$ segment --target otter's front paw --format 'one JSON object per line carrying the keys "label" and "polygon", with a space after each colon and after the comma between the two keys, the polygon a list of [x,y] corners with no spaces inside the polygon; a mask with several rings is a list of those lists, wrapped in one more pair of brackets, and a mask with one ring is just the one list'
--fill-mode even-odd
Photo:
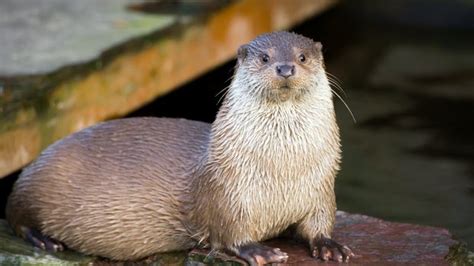
{"label": "otter's front paw", "polygon": [[333,240],[328,238],[318,238],[313,241],[311,248],[311,255],[315,258],[319,258],[324,261],[331,260],[341,262],[348,262],[350,258],[356,256],[349,247],[341,245]]}
{"label": "otter's front paw", "polygon": [[274,263],[283,263],[287,261],[288,257],[286,253],[281,251],[277,248],[272,248],[258,244],[259,243],[255,243],[242,246],[237,248],[236,255],[247,261],[251,266],[257,266]]}

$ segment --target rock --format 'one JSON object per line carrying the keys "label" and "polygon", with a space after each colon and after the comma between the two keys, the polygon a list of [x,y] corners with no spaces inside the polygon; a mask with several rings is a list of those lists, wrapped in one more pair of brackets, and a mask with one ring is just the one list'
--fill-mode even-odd
{"label": "rock", "polygon": [[0,220],[0,265],[21,265],[25,264],[32,265],[69,265],[86,264],[93,261],[95,258],[82,255],[76,252],[70,251],[61,252],[56,254],[52,254],[33,247],[29,244],[21,239],[13,235],[14,234],[5,220]]}
{"label": "rock", "polygon": [[[0,220],[0,265],[49,265],[92,265],[116,265],[125,264],[122,262],[116,262],[104,259],[99,259],[95,257],[85,255],[69,250],[62,252],[50,253],[34,247],[20,238],[15,236],[5,220]],[[145,264],[168,265],[182,265],[186,257],[186,252],[175,252],[173,253],[161,254],[152,256],[136,262],[127,262],[127,265],[141,265]]]}
{"label": "rock", "polygon": [[[351,260],[351,264],[360,265],[398,265],[402,264],[423,265],[447,265],[450,263],[445,259],[450,253],[450,248],[461,244],[454,240],[448,230],[440,228],[426,226],[389,222],[363,215],[353,214],[338,211],[336,228],[334,234],[334,239],[352,248],[357,257]],[[309,251],[306,245],[283,239],[267,241],[268,246],[277,247],[289,254],[288,264],[295,265],[316,265],[321,262],[309,257]],[[239,260],[232,260],[225,256],[208,257],[208,252],[201,250],[195,250],[190,253],[191,260],[219,263],[226,262],[229,266],[233,263],[239,263]],[[468,263],[468,250],[461,250],[460,254],[456,254],[456,258],[461,259],[462,263]]]}
{"label": "rock", "polygon": [[334,237],[343,243],[350,246],[359,257],[353,260],[354,263],[367,264],[402,264],[409,263],[417,265],[423,264],[432,265],[446,264],[445,257],[449,252],[449,248],[459,242],[453,240],[449,231],[445,229],[427,226],[388,222],[375,218],[362,215],[354,215],[342,212],[339,212],[337,218],[337,224]]}
{"label": "rock", "polygon": [[[452,262],[458,265],[466,265],[473,262],[474,258],[473,253],[468,251],[465,246],[453,239],[450,233],[445,229],[426,226],[389,222],[363,215],[353,214],[338,211],[334,239],[352,248],[358,257],[351,259],[352,264],[359,265],[371,264],[376,265],[396,265],[409,263],[415,265],[447,265]],[[51,254],[34,248],[22,240],[14,236],[4,220],[0,222],[0,264],[15,264],[28,263],[32,265],[60,264],[61,265],[94,263],[92,265],[108,265],[125,264],[86,256],[70,251]],[[241,265],[245,262],[232,256],[224,255],[212,255],[206,250],[195,249],[186,256],[185,252],[181,252],[151,256],[139,262],[127,262],[127,265],[143,263],[149,264],[153,263],[165,265],[221,265]],[[299,265],[316,265],[321,262],[310,257],[308,248],[305,244],[296,242],[292,240],[280,238],[265,242],[267,245],[280,248],[289,254],[288,264]]]}

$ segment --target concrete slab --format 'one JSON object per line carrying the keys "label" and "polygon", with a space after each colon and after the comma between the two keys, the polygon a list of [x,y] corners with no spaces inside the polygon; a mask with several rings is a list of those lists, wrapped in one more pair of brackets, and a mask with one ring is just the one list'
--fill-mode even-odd
{"label": "concrete slab", "polygon": [[41,74],[47,73],[64,66],[86,62],[95,58],[102,52],[131,38],[141,36],[166,27],[176,21],[177,17],[172,15],[153,15],[136,12],[127,9],[127,5],[138,2],[131,0],[104,0],[100,1],[90,0],[73,1],[53,0],[2,0],[0,4],[0,57],[3,61],[0,65],[0,76],[11,76]]}

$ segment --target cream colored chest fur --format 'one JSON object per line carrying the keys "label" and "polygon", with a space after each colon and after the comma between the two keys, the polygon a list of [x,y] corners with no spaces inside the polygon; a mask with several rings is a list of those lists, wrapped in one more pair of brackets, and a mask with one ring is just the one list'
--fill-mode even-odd
{"label": "cream colored chest fur", "polygon": [[[254,228],[258,238],[269,238],[279,233],[291,224],[299,221],[309,214],[318,202],[323,183],[334,183],[334,175],[337,170],[339,157],[339,139],[332,108],[318,108],[309,104],[296,108],[289,103],[266,109],[254,109],[248,105],[246,109],[250,112],[240,113],[232,113],[232,109],[226,119],[235,119],[241,122],[231,122],[225,125],[225,130],[220,129],[219,132],[225,132],[226,136],[215,137],[216,145],[220,150],[214,150],[210,159],[218,161],[222,170],[222,175],[218,173],[215,177],[227,183],[224,188],[233,197],[234,211],[240,214],[241,221],[251,223]],[[231,181],[225,175],[232,172]]]}

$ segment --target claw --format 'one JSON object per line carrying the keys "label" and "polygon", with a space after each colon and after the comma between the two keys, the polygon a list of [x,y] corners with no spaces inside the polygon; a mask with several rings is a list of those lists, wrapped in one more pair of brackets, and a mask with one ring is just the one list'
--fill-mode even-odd
{"label": "claw", "polygon": [[318,258],[324,261],[331,260],[341,262],[348,262],[350,258],[356,256],[349,247],[343,246],[339,244],[333,240],[328,238],[319,238],[314,241],[312,247],[312,251],[311,253],[313,257]]}
{"label": "claw", "polygon": [[44,235],[40,232],[37,230],[22,226],[21,231],[25,239],[29,242],[34,246],[47,251],[54,252],[62,251],[65,249],[64,248],[63,244],[56,240]]}
{"label": "claw", "polygon": [[278,248],[272,248],[258,244],[259,243],[249,244],[244,246],[238,247],[236,254],[237,255],[245,260],[252,266],[259,266],[267,264],[276,263],[283,263],[287,261],[288,255],[284,252],[283,252]]}

